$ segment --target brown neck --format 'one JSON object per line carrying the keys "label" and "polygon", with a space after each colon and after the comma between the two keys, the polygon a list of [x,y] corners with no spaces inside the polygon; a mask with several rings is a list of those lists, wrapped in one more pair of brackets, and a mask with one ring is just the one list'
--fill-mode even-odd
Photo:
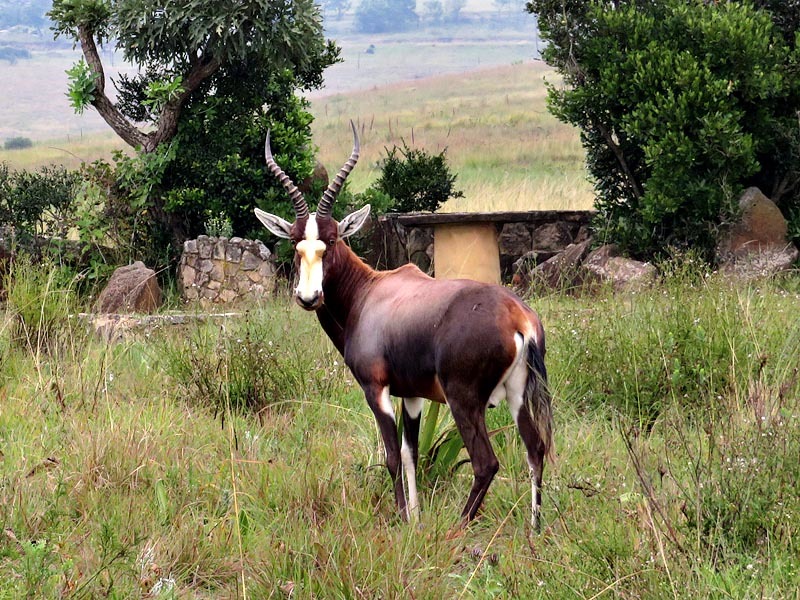
{"label": "brown neck", "polygon": [[324,305],[317,312],[320,323],[339,351],[343,354],[345,329],[352,320],[358,317],[365,297],[373,282],[380,277],[379,273],[361,260],[341,239],[334,247],[323,280]]}

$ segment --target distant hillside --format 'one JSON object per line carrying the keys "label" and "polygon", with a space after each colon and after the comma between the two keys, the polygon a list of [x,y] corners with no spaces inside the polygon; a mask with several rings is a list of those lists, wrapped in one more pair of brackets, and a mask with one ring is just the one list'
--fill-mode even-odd
{"label": "distant hillside", "polygon": [[[358,35],[353,33],[351,9],[342,19],[326,18],[327,33],[341,45],[344,62],[331,67],[326,74],[324,90],[311,93],[312,97],[360,89],[368,89],[398,81],[427,77],[439,74],[469,71],[481,67],[507,65],[538,56],[534,17],[521,13],[521,7],[513,12],[499,9],[492,0],[469,0],[463,10],[464,18],[454,23],[434,24],[422,17],[418,29],[400,34]],[[79,51],[64,47],[64,40],[55,46],[49,44],[53,34],[46,31],[0,31],[0,46],[23,47],[31,52],[31,60],[0,61],[0,124],[0,143],[11,137],[25,137],[37,140],[73,141],[89,134],[107,131],[108,127],[91,108],[83,115],[75,115],[66,99],[67,77],[65,72],[80,56]],[[105,56],[112,81],[117,74],[134,72],[134,68],[109,53]]]}

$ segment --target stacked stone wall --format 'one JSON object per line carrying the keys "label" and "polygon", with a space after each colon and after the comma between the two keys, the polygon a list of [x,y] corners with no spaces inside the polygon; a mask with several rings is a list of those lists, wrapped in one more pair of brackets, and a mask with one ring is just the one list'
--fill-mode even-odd
{"label": "stacked stone wall", "polygon": [[257,240],[249,240],[236,237],[230,238],[201,236],[194,240],[187,240],[184,244],[184,248],[179,268],[179,280],[184,298],[189,301],[199,301],[209,304],[220,304],[260,298],[272,293],[275,286],[275,267],[272,255],[263,243]]}

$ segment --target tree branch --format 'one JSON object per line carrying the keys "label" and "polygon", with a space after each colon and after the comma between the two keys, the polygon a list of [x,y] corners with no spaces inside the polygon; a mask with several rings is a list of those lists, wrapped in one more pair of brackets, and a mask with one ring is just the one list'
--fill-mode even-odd
{"label": "tree branch", "polygon": [[189,97],[203,82],[220,68],[222,62],[217,58],[198,60],[192,57],[190,70],[183,79],[182,92],[166,103],[159,116],[155,130],[149,133],[144,133],[127,120],[105,93],[105,73],[92,32],[88,26],[82,25],[78,28],[79,39],[84,56],[91,70],[96,76],[96,93],[92,105],[120,138],[133,147],[142,147],[145,152],[153,152],[161,143],[170,141],[176,134],[181,111]]}
{"label": "tree branch", "polygon": [[165,104],[162,110],[155,130],[149,134],[145,150],[150,151],[154,149],[162,142],[168,141],[174,137],[177,131],[178,121],[183,107],[190,96],[204,81],[215,73],[221,67],[221,61],[215,57],[209,60],[191,61],[192,65],[187,75],[183,78],[182,87],[182,92]]}
{"label": "tree branch", "polygon": [[630,168],[623,152],[619,145],[614,141],[612,132],[604,124],[597,120],[592,120],[593,124],[600,132],[603,136],[608,146],[616,158],[634,195],[637,200],[641,199],[643,192],[636,178]]}
{"label": "tree branch", "polygon": [[92,104],[101,116],[107,123],[125,142],[134,147],[146,145],[147,135],[140,131],[126,119],[108,97],[105,91],[105,77],[104,70],[92,32],[87,25],[79,25],[78,30],[78,35],[82,51],[89,67],[96,76],[96,94]]}

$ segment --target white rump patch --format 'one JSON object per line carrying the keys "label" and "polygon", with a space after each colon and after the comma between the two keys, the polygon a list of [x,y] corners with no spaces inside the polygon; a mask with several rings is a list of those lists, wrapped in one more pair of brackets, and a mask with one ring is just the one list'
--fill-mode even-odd
{"label": "white rump patch", "polygon": [[406,410],[411,418],[415,419],[419,418],[424,406],[424,398],[404,398],[403,402]]}
{"label": "white rump patch", "polygon": [[487,406],[496,407],[503,398],[507,400],[512,417],[515,422],[523,401],[523,397],[527,376],[527,366],[524,357],[525,340],[522,334],[518,332],[513,336],[516,348],[516,356],[490,395]]}

